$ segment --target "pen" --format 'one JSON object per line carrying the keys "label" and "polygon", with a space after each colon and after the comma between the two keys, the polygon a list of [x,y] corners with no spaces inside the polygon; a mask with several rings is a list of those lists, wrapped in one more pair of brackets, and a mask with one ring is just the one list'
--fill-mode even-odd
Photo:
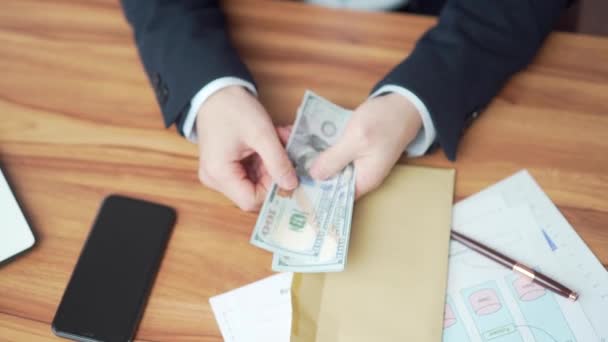
{"label": "pen", "polygon": [[497,251],[453,230],[451,232],[451,238],[457,241],[488,258],[527,277],[539,285],[556,293],[573,301],[578,300],[578,294],[556,281],[531,268],[512,259]]}

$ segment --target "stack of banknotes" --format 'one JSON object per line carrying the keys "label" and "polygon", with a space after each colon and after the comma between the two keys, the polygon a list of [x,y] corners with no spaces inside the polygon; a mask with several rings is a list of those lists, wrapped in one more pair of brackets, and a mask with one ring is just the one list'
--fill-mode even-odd
{"label": "stack of banknotes", "polygon": [[286,191],[273,184],[269,191],[260,213],[251,237],[251,244],[274,253],[272,268],[276,271],[309,272],[335,272],[343,270],[346,263],[355,192],[355,170],[351,164],[333,178],[322,181],[318,181],[311,178],[308,171],[320,153],[337,142],[350,117],[352,112],[336,105],[308,90],[298,111],[292,132],[286,148],[289,158],[294,164],[300,185],[294,190]]}

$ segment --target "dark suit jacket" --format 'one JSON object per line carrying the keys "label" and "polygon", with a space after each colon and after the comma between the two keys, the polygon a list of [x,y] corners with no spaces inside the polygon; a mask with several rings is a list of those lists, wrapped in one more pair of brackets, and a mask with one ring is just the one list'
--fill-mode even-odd
{"label": "dark suit jacket", "polygon": [[[434,10],[441,9],[438,24],[423,35],[412,53],[383,78],[374,88],[387,84],[401,85],[416,94],[427,106],[437,131],[438,141],[449,159],[454,160],[459,139],[464,129],[493,98],[509,77],[526,66],[531,61],[568,0],[450,0],[443,4],[443,0],[415,0],[410,6]],[[136,41],[142,60],[156,93],[167,126],[176,123],[181,127],[191,99],[204,85],[220,77],[231,76],[239,77],[253,82],[252,76],[235,51],[226,33],[224,17],[218,0],[121,0],[128,20],[133,27]]]}

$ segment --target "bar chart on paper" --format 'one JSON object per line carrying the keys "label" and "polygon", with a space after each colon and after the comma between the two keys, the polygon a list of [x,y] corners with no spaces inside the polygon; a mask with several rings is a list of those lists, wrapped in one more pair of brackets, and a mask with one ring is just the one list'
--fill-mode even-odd
{"label": "bar chart on paper", "polygon": [[526,277],[519,275],[513,274],[508,276],[506,280],[518,305],[518,307],[528,325],[529,330],[533,335],[536,341],[576,341],[574,335],[557,301],[555,294],[531,281]]}
{"label": "bar chart on paper", "polygon": [[487,282],[470,288],[463,289],[461,293],[466,304],[469,314],[473,321],[478,333],[484,340],[511,341],[523,341],[520,333],[517,329],[513,317],[510,313],[494,281]]}
{"label": "bar chart on paper", "polygon": [[470,340],[465,327],[460,316],[459,316],[458,312],[453,309],[454,305],[449,295],[446,302],[444,317],[444,340],[453,341],[466,341]]}
{"label": "bar chart on paper", "polygon": [[443,341],[550,342],[608,342],[608,274],[571,227],[528,173],[523,171],[455,205],[453,216],[453,228],[478,240],[560,281],[582,294],[578,302],[572,302],[550,291],[474,252],[456,242],[451,243],[448,287],[444,323]]}
{"label": "bar chart on paper", "polygon": [[[557,341],[572,342],[577,341],[553,293],[531,282],[523,276],[509,275],[506,280],[510,283],[512,293],[524,321],[516,322],[507,305],[495,281],[490,281],[468,288],[463,289],[461,293],[468,312],[479,335],[483,341],[500,341],[511,342],[524,341],[525,336],[532,337],[534,341]],[[452,341],[466,341],[470,339],[463,324],[456,325],[458,320],[454,319],[444,326],[445,333],[444,340]],[[451,307],[448,316],[454,317]]]}

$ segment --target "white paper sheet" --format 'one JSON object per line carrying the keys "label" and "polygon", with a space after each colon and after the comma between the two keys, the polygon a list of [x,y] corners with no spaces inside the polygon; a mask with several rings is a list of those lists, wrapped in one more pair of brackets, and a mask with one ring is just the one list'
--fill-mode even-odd
{"label": "white paper sheet", "polygon": [[252,342],[265,341],[288,342],[290,338],[292,317],[291,288],[293,273],[280,273],[234,290],[210,298],[210,303],[225,342]]}
{"label": "white paper sheet", "polygon": [[31,247],[35,242],[34,236],[4,176],[0,169],[0,262],[1,262]]}
{"label": "white paper sheet", "polygon": [[453,215],[453,228],[545,273],[579,293],[579,301],[572,302],[544,289],[522,277],[455,242],[450,243],[450,265],[444,327],[444,341],[490,341],[502,342],[521,341],[608,342],[608,273],[528,173],[522,171],[455,205]]}

